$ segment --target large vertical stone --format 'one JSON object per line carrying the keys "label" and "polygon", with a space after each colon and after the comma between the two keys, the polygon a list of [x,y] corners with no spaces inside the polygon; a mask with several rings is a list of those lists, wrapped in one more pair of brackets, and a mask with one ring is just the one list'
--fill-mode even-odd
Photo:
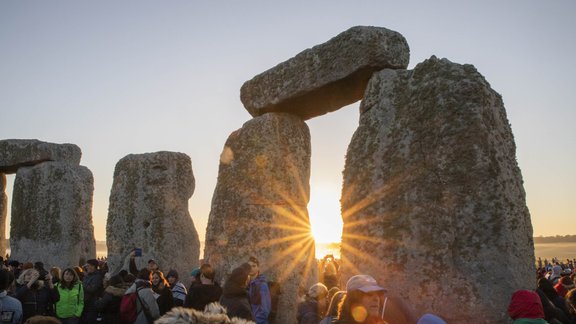
{"label": "large vertical stone", "polygon": [[6,240],[5,233],[6,229],[7,213],[7,204],[8,204],[6,192],[6,177],[4,173],[0,173],[0,255],[6,255]]}
{"label": "large vertical stone", "polygon": [[416,66],[412,71],[384,70],[374,75],[369,84],[361,106],[360,125],[354,135],[346,156],[342,202],[344,224],[342,253],[347,274],[366,273],[374,275],[385,287],[407,299],[420,313],[427,312],[437,313],[451,323],[502,323],[507,321],[506,309],[512,292],[517,289],[532,289],[534,285],[534,256],[531,220],[526,204],[521,174],[516,161],[514,140],[501,98],[472,65],[461,65],[433,57]]}
{"label": "large vertical stone", "polygon": [[276,323],[296,323],[296,306],[299,286],[308,287],[315,273],[314,243],[310,233],[307,205],[309,198],[310,156],[310,137],[308,127],[299,117],[282,113],[269,113],[246,122],[243,127],[230,135],[221,156],[218,179],[212,202],[206,236],[205,260],[217,268],[221,279],[225,279],[232,269],[247,261],[250,256],[255,256],[261,261],[261,269],[268,280],[279,282],[283,292],[280,299]]}
{"label": "large vertical stone", "polygon": [[148,259],[155,259],[163,271],[175,268],[185,280],[186,274],[199,263],[199,238],[188,210],[188,201],[194,192],[195,184],[190,157],[183,153],[165,152],[130,154],[120,160],[115,167],[113,184],[110,197],[109,212],[107,222],[107,238],[108,260],[111,271],[116,273],[123,267],[127,267],[128,255],[133,248],[137,247],[143,250],[142,258],[137,258],[137,266],[144,267]]}
{"label": "large vertical stone", "polygon": [[45,162],[32,167],[19,168],[15,178],[12,202],[12,216],[10,236],[11,254],[12,258],[19,260],[42,261],[48,266],[54,266],[65,267],[74,266],[96,256],[94,232],[92,220],[93,175],[87,167],[61,162]]}

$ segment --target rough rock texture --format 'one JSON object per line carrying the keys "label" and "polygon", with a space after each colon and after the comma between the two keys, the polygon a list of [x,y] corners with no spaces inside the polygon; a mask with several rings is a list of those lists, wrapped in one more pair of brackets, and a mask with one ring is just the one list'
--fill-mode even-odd
{"label": "rough rock texture", "polygon": [[38,140],[16,139],[9,139],[5,140],[0,140],[0,173],[15,173],[19,167],[26,166],[32,166],[45,161],[58,161],[67,162],[75,165],[79,165],[81,157],[81,150],[77,145],[71,144],[59,144],[43,142]]}
{"label": "rough rock texture", "polygon": [[281,113],[269,113],[246,122],[243,127],[230,135],[221,156],[218,179],[212,202],[206,235],[205,260],[217,268],[219,278],[222,282],[234,268],[248,261],[249,256],[255,256],[260,260],[262,273],[270,280],[279,282],[283,292],[280,298],[279,307],[280,312],[276,318],[276,323],[295,323],[299,286],[308,287],[315,278],[314,243],[311,236],[307,207],[309,199],[310,155],[310,136],[308,126],[299,117]]}
{"label": "rough rock texture", "polygon": [[6,176],[0,172],[0,255],[6,255],[6,248],[7,248],[5,239],[7,215],[7,206],[8,202],[6,192]]}
{"label": "rough rock texture", "polygon": [[198,235],[188,209],[188,202],[194,192],[195,184],[190,157],[183,153],[163,151],[143,154],[130,154],[120,160],[115,167],[113,184],[110,197],[109,212],[107,222],[107,243],[109,268],[115,273],[128,266],[128,255],[133,248],[138,247],[143,249],[142,258],[136,258],[138,268],[145,267],[148,259],[155,259],[162,270],[176,269],[183,280],[187,279],[189,272],[193,267],[198,266],[200,245]]}
{"label": "rough rock texture", "polygon": [[429,312],[439,314],[450,323],[504,323],[508,320],[506,309],[513,290],[534,288],[534,252],[530,216],[526,205],[522,177],[515,158],[515,145],[502,100],[472,65],[461,65],[433,57],[416,66],[413,71],[384,70],[374,75],[369,84],[361,106],[360,124],[347,151],[342,198],[344,227],[342,255],[345,261],[346,277],[354,273],[371,273],[384,286],[406,298],[420,313]]}
{"label": "rough rock texture", "polygon": [[83,166],[60,162],[45,162],[33,167],[23,167],[18,170],[14,183],[12,203],[12,217],[10,233],[11,257],[17,260],[43,261],[47,267],[52,266],[67,267],[82,264],[87,260],[96,256],[94,232],[92,221],[93,176],[89,169]]}
{"label": "rough rock texture", "polygon": [[258,75],[243,84],[241,91],[241,101],[252,116],[258,116],[268,112],[287,112],[299,116],[304,120],[330,112],[362,99],[366,86],[373,72],[386,68],[405,69],[409,62],[409,47],[403,36],[397,32],[379,27],[355,26],[324,43],[303,51],[294,57]]}

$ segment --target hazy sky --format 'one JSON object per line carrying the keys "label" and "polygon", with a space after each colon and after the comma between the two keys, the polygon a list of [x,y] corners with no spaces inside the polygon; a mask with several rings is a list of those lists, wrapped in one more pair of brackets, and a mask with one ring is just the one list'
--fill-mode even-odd
{"label": "hazy sky", "polygon": [[[503,98],[517,145],[517,159],[522,172],[535,235],[576,234],[576,126],[576,63],[576,2],[572,0],[547,2],[526,0],[512,1],[389,1],[202,1],[46,1],[0,1],[0,139],[23,138],[59,143],[73,143],[81,147],[83,154],[81,164],[93,171],[95,182],[93,214],[96,238],[104,241],[108,202],[115,163],[128,154],[166,150],[186,153],[191,157],[197,186],[188,209],[203,240],[217,175],[219,155],[229,134],[251,118],[239,100],[240,87],[245,81],[308,48],[324,42],[352,26],[367,25],[384,27],[400,32],[407,40],[411,50],[410,68],[433,55],[459,63],[473,64]],[[310,206],[313,229],[340,222],[338,203],[346,148],[358,123],[358,103],[309,121],[312,138],[312,194]],[[331,239],[338,239],[341,231],[334,226]],[[8,179],[10,188],[14,179],[12,174]]]}

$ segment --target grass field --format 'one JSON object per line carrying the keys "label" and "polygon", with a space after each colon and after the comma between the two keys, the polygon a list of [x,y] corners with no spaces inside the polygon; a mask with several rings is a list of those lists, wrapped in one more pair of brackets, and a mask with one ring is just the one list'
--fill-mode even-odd
{"label": "grass field", "polygon": [[568,258],[572,260],[572,259],[576,258],[576,242],[569,243],[535,243],[535,254],[536,260],[539,256],[543,261],[545,258],[549,260],[553,257],[557,258],[564,261]]}

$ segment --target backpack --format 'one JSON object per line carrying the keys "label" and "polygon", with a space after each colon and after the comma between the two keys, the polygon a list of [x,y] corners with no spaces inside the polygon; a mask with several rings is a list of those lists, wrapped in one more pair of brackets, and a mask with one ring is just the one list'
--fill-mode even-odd
{"label": "backpack", "polygon": [[[129,324],[133,324],[136,320],[138,316],[137,306],[137,302],[139,302],[142,310],[147,311],[146,306],[140,299],[138,292],[145,287],[138,287],[137,285],[136,291],[128,294],[123,295],[120,304],[120,318],[122,323]],[[146,314],[146,315],[148,319],[148,314]]]}

